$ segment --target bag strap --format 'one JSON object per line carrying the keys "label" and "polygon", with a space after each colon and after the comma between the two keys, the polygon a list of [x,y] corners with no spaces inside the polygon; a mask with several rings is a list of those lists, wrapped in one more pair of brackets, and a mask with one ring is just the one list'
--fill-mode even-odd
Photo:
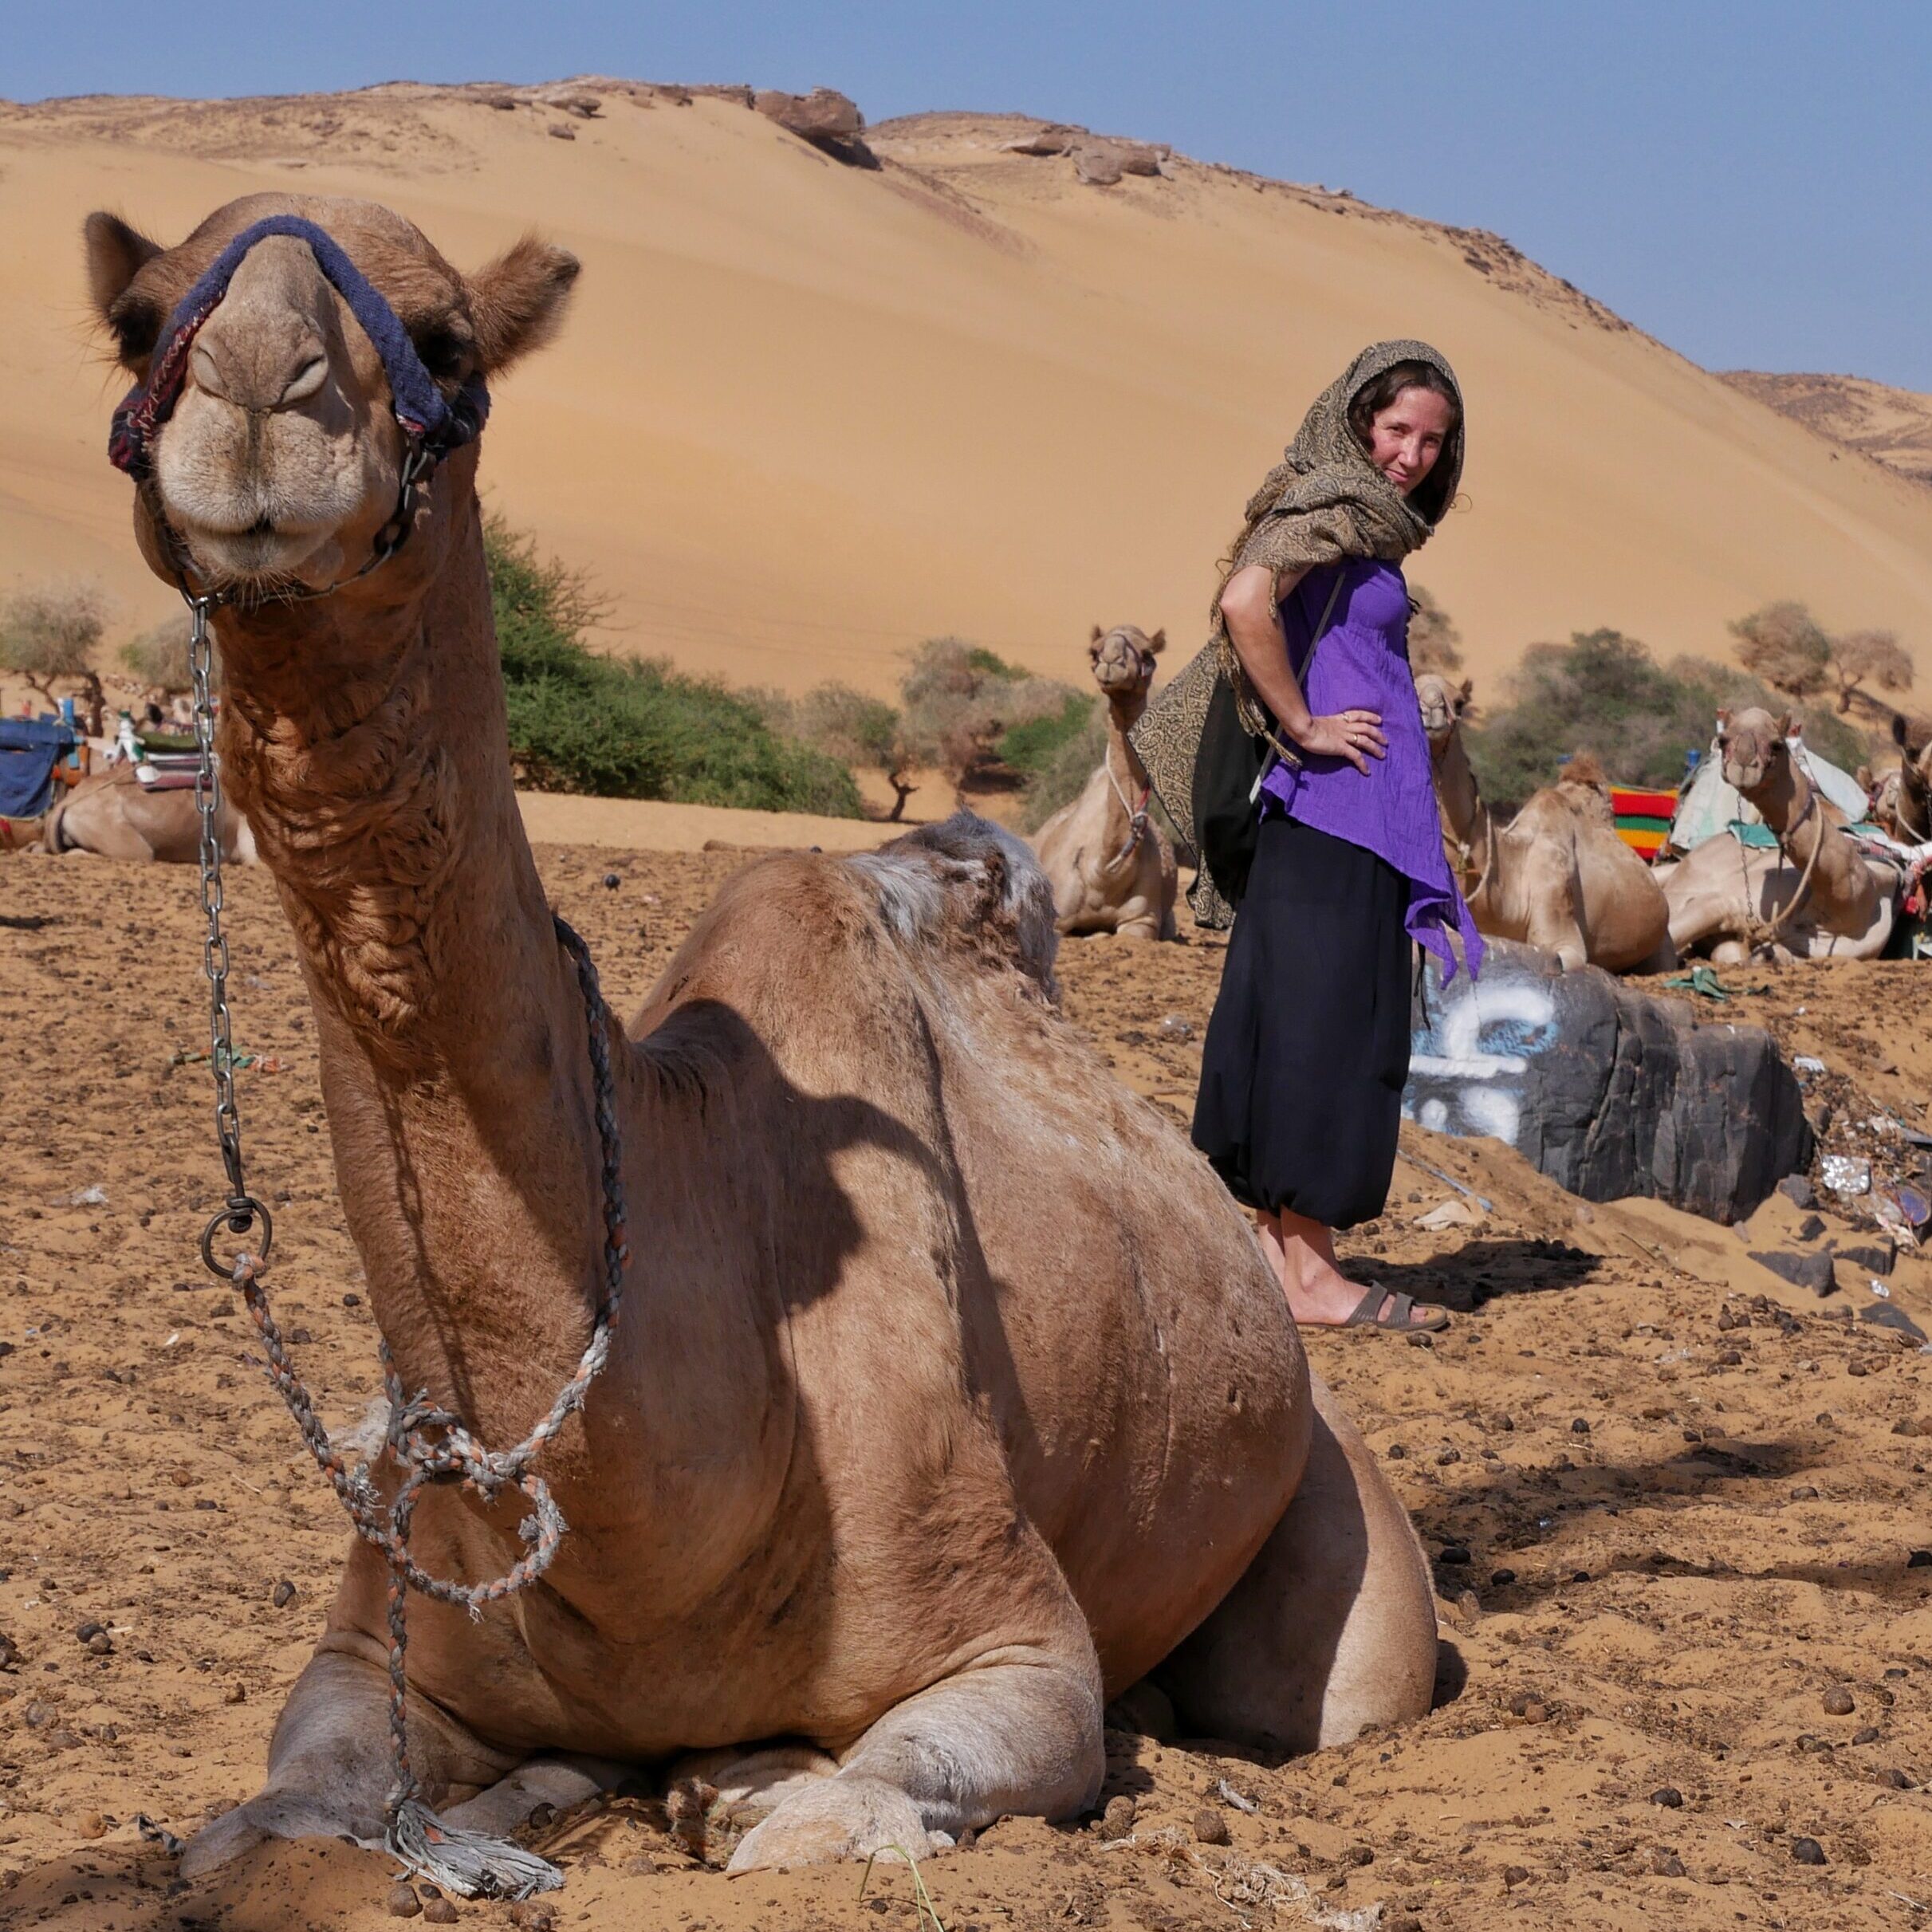
{"label": "bag strap", "polygon": [[[1304,662],[1303,677],[1312,666],[1317,650],[1329,628],[1330,622],[1346,577],[1347,565],[1345,561],[1336,567],[1337,573]],[[1261,785],[1279,757],[1299,764],[1301,760],[1273,733],[1269,734],[1269,749],[1249,795],[1250,805],[1257,801]],[[1291,662],[1289,667],[1291,678],[1295,678],[1299,690],[1302,688],[1301,678],[1297,678]]]}

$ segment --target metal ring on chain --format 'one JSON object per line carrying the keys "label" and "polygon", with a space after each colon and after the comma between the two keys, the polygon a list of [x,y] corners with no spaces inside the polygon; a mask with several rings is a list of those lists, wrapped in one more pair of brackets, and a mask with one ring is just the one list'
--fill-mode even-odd
{"label": "metal ring on chain", "polygon": [[213,1252],[217,1236],[224,1234],[238,1239],[252,1233],[258,1226],[261,1237],[251,1255],[256,1266],[266,1265],[273,1241],[273,1221],[267,1207],[250,1195],[226,1202],[208,1222],[201,1237],[200,1250],[204,1263],[219,1279],[231,1281],[238,1261],[251,1257],[245,1253],[224,1263]]}

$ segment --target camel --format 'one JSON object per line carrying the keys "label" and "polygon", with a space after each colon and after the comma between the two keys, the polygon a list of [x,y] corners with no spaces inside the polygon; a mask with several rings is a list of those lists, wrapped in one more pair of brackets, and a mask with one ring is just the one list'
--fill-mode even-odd
{"label": "camel", "polygon": [[1914,746],[1911,742],[1911,733],[1902,715],[1895,714],[1891,729],[1893,740],[1901,753],[1901,762],[1897,774],[1897,800],[1894,809],[1896,836],[1903,842],[1917,844],[1932,840],[1932,738]]}
{"label": "camel", "polygon": [[[149,789],[139,784],[132,763],[124,761],[92,773],[56,799],[42,823],[39,848],[50,853],[83,852],[121,860],[191,864],[199,860],[200,824],[195,793],[190,788]],[[217,833],[224,859],[251,864],[258,858],[255,844],[246,820],[225,795],[217,817]]]}
{"label": "camel", "polygon": [[[1427,1710],[1437,1655],[1433,1595],[1417,1538],[1363,1440],[1310,1373],[1281,1294],[1244,1217],[1175,1128],[1113,1080],[1057,1007],[1051,890],[1023,843],[966,813],[864,856],[774,855],[728,882],[609,1053],[632,1252],[608,1363],[539,1464],[569,1528],[541,1580],[479,1613],[411,1595],[407,1682],[413,1773],[447,1822],[496,1832],[692,1750],[752,1825],[730,1855],[734,1870],[938,1847],[1006,1812],[1065,1817],[1096,1799],[1105,1699],[1155,1671],[1194,1732],[1311,1749]],[[322,225],[407,329],[386,360],[301,238],[273,234],[247,251],[189,355],[134,508],[136,538],[153,569],[220,587],[222,771],[278,887],[311,997],[340,1200],[397,1374],[493,1446],[519,1441],[575,1368],[592,1328],[606,1236],[584,994],[552,920],[515,803],[470,439],[407,486],[396,381],[494,380],[560,325],[578,263],[535,238],[463,277],[409,223],[374,203],[265,194],[230,203],[166,249],[105,214],[87,224],[93,297],[133,375],[147,372],[160,321],[230,240],[272,214]],[[273,1836],[380,1834],[388,1784],[386,1563],[357,1539],[317,1647],[276,1723],[264,1788],[200,1832],[181,1862],[191,1877]],[[521,1508],[437,1483],[419,1493],[412,1553],[432,1576],[493,1579],[518,1557]],[[369,1479],[394,1493],[392,1456]]]}
{"label": "camel", "polygon": [[1096,625],[1088,648],[1092,671],[1108,705],[1108,735],[1102,760],[1079,796],[1048,819],[1034,839],[1041,864],[1053,886],[1058,930],[1063,935],[1109,931],[1139,940],[1167,939],[1176,937],[1175,911],[1178,871],[1174,848],[1147,816],[1151,788],[1147,773],[1127,734],[1145,710],[1157,656],[1166,646],[1164,628],[1149,638],[1135,626],[1118,626],[1104,633]]}
{"label": "camel", "polygon": [[1486,935],[1528,942],[1554,954],[1566,970],[1594,963],[1613,972],[1674,963],[1666,950],[1668,913],[1662,891],[1643,860],[1616,835],[1613,813],[1594,765],[1575,759],[1558,784],[1540,789],[1500,832],[1482,798],[1461,735],[1461,722],[1474,694],[1470,679],[1455,686],[1440,673],[1423,671],[1414,678],[1430,750],[1446,848],[1479,930]]}
{"label": "camel", "polygon": [[1753,805],[1777,840],[1775,848],[1753,848],[1725,835],[1706,839],[1677,864],[1665,882],[1673,942],[1683,954],[1706,950],[1717,963],[1737,963],[1761,951],[1775,958],[1866,958],[1882,954],[1891,933],[1897,879],[1891,868],[1866,860],[1843,832],[1847,816],[1813,786],[1788,745],[1793,720],[1753,707],[1737,713],[1719,712],[1718,742],[1725,780]]}

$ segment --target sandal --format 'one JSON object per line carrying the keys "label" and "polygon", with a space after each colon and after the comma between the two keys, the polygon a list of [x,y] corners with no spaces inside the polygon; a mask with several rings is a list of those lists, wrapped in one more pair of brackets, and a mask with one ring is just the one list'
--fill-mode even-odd
{"label": "sandal", "polygon": [[[1450,1324],[1449,1311],[1434,1304],[1417,1303],[1407,1293],[1387,1290],[1380,1283],[1371,1281],[1357,1305],[1340,1327],[1371,1326],[1401,1333],[1427,1333],[1446,1330]],[[1385,1300],[1390,1304],[1385,1315],[1381,1310]]]}

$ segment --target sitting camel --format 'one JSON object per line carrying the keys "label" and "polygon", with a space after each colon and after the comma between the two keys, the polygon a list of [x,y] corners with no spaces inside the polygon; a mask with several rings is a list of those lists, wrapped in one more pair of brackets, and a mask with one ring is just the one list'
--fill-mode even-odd
{"label": "sitting camel", "polygon": [[[51,853],[85,852],[121,860],[193,864],[199,860],[200,826],[195,792],[190,787],[153,789],[140,784],[133,764],[124,760],[91,774],[56,800],[42,823],[39,848]],[[224,859],[254,863],[257,848],[246,820],[225,794],[218,811],[217,833]]]}
{"label": "sitting camel", "polygon": [[1119,626],[1104,634],[1095,626],[1088,650],[1092,673],[1108,704],[1108,736],[1102,761],[1079,796],[1048,819],[1034,838],[1039,859],[1053,890],[1058,931],[1064,935],[1112,931],[1130,938],[1150,940],[1175,938],[1176,858],[1171,846],[1148,816],[1151,786],[1145,769],[1127,734],[1144,711],[1158,655],[1166,644],[1164,628],[1150,638],[1134,626]]}
{"label": "sitting camel", "polygon": [[[1437,1657],[1430,1579],[1410,1522],[1359,1436],[1310,1375],[1283,1297],[1245,1218],[1178,1130],[1116,1083],[1057,1006],[1049,888],[1024,844],[967,814],[863,856],[778,854],[740,872],[695,926],[608,1061],[633,1246],[608,1363],[538,1463],[569,1528],[541,1581],[478,1612],[412,1593],[406,1665],[411,1769],[447,1820],[494,1832],[701,1747],[710,1783],[765,1814],[732,1855],[738,1869],[940,1846],[1005,1814],[1076,1815],[1100,1791],[1105,1699],[1156,1670],[1192,1733],[1306,1749],[1426,1711]],[[424,472],[400,395],[474,393],[557,326],[578,264],[533,238],[464,277],[409,222],[368,202],[260,195],[227,205],[170,249],[100,214],[87,227],[94,297],[132,372],[166,372],[172,413],[143,396],[136,530],[145,555],[238,593],[218,611],[223,771],[279,888],[312,1000],[340,1198],[397,1375],[493,1446],[520,1440],[579,1363],[600,1295],[607,1230],[584,992],[546,903],[515,801],[476,487],[477,421]],[[194,1840],[181,1869],[203,1872],[273,1835],[378,1835],[388,1784],[386,1560],[357,1537],[319,1643],[274,1726],[266,1785]],[[418,1493],[413,1555],[431,1576],[494,1579],[521,1555],[521,1508],[444,1481]],[[375,291],[380,349],[306,238],[270,231],[246,250],[186,354],[157,334],[197,277],[264,216],[321,223]],[[392,1496],[399,1472],[384,1450],[368,1480]]]}
{"label": "sitting camel", "polygon": [[1891,735],[1901,754],[1901,763],[1895,774],[1896,798],[1892,810],[1895,835],[1905,843],[1916,844],[1932,840],[1932,738],[1914,746],[1903,715],[1894,714]]}
{"label": "sitting camel", "polygon": [[1566,970],[1594,963],[1614,972],[1674,963],[1665,950],[1669,915],[1662,891],[1642,858],[1616,835],[1612,809],[1594,763],[1574,759],[1558,784],[1540,789],[1500,832],[1482,798],[1459,729],[1474,691],[1470,679],[1454,686],[1439,673],[1423,671],[1414,678],[1430,750],[1446,847],[1479,930],[1489,935],[1528,942],[1552,954]]}
{"label": "sitting camel", "polygon": [[1863,858],[1844,832],[1845,813],[1816,789],[1789,749],[1792,718],[1753,707],[1736,714],[1719,712],[1718,743],[1725,780],[1755,808],[1777,840],[1773,847],[1754,847],[1723,834],[1705,840],[1673,868],[1665,883],[1672,941],[1682,954],[1705,950],[1718,963],[1736,963],[1762,951],[1776,958],[1865,958],[1883,952],[1893,923],[1897,878],[1891,868]]}

